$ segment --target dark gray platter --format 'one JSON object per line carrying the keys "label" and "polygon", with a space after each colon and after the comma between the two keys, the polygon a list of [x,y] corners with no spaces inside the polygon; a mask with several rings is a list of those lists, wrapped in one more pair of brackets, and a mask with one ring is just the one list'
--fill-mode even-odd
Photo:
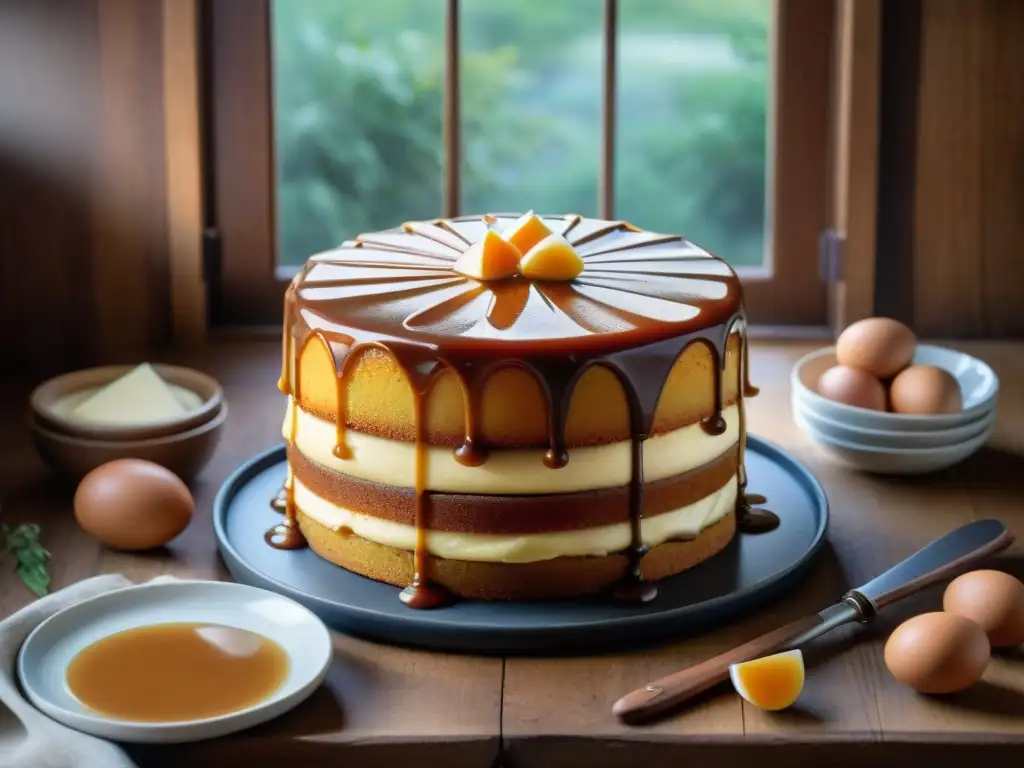
{"label": "dark gray platter", "polygon": [[466,601],[432,611],[410,609],[399,600],[398,588],[364,578],[321,559],[310,550],[279,551],[265,544],[263,533],[282,518],[269,504],[281,487],[286,473],[284,446],[275,447],[244,464],[224,483],[214,502],[214,526],[221,553],[232,575],[240,582],[278,592],[306,605],[333,628],[383,642],[459,652],[510,653],[560,653],[617,649],[697,633],[764,603],[795,583],[821,547],[827,530],[828,512],[826,496],[816,479],[786,452],[752,435],[747,443],[748,490],[768,497],[767,507],[781,516],[781,526],[766,534],[739,534],[722,553],[679,575],[660,582],[656,599],[644,604],[623,604],[604,596],[572,601],[497,603]]}

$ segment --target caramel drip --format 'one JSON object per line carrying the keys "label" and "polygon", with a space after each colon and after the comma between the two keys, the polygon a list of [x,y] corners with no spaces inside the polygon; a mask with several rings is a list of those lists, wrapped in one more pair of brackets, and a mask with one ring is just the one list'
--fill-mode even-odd
{"label": "caramel drip", "polygon": [[759,394],[759,388],[751,384],[749,370],[749,349],[747,341],[747,333],[745,328],[742,336],[741,353],[741,360],[743,372],[742,383],[742,396],[747,397],[753,397]]}
{"label": "caramel drip", "polygon": [[[285,495],[284,511],[285,519],[281,522],[276,524],[265,532],[264,539],[271,546],[277,549],[288,550],[298,549],[306,545],[305,538],[298,526],[294,496],[294,475],[289,471],[284,487]],[[289,444],[294,445],[296,441],[298,426],[298,412],[301,393],[301,367],[296,361],[292,385],[292,407],[289,431]]]}
{"label": "caramel drip", "polygon": [[480,402],[487,371],[479,369],[471,362],[464,362],[452,368],[459,377],[463,388],[465,432],[462,443],[455,449],[454,454],[456,461],[465,466],[472,467],[480,466],[487,460],[488,452],[482,441],[480,430]]}
{"label": "caramel drip", "polygon": [[615,598],[628,602],[648,602],[657,596],[657,588],[653,583],[645,582],[640,564],[649,547],[643,542],[642,533],[643,481],[643,440],[633,437],[631,447],[631,476],[629,490],[631,543],[628,552],[629,563],[626,577],[614,592]]}
{"label": "caramel drip", "polygon": [[275,549],[290,550],[303,548],[306,544],[305,538],[293,517],[289,517],[284,521],[275,525],[264,534],[264,541]]}
{"label": "caramel drip", "polygon": [[[332,340],[328,345],[335,363],[336,406],[335,423],[335,443],[332,452],[335,457],[345,461],[353,456],[346,440],[348,411],[348,368],[358,357],[349,353],[354,344],[354,339],[350,336],[340,336]],[[337,362],[341,357],[341,365]],[[338,348],[342,350],[339,354]]]}
{"label": "caramel drip", "polygon": [[745,388],[744,383],[746,374],[745,370],[746,366],[746,328],[743,326],[741,334],[741,346],[739,383],[739,390],[737,399],[739,424],[739,457],[738,462],[739,490],[740,494],[744,494],[747,480],[745,466],[746,438],[746,423]]}
{"label": "caramel drip", "polygon": [[430,588],[429,577],[429,558],[427,546],[429,497],[425,494],[425,465],[426,461],[423,430],[422,399],[417,391],[414,397],[414,406],[416,426],[415,469],[415,495],[416,503],[415,516],[416,538],[414,554],[414,576],[411,584],[404,589],[400,595],[401,601],[412,608],[423,609],[435,607],[435,591]]}
{"label": "caramel drip", "polygon": [[[292,408],[289,429],[289,443],[294,446],[297,442],[298,424],[298,418],[301,399],[301,388],[300,384],[301,374],[301,367],[296,364],[293,380]],[[294,522],[296,515],[294,496],[294,476],[289,474],[286,483],[286,517],[288,522]]]}
{"label": "caramel drip", "polygon": [[291,384],[290,369],[292,364],[294,340],[292,334],[291,311],[293,291],[290,286],[285,292],[284,305],[283,337],[282,342],[283,352],[282,367],[277,386],[281,394],[291,395]]}
{"label": "caramel drip", "polygon": [[705,433],[715,437],[722,434],[727,430],[727,425],[722,415],[724,395],[723,396],[725,378],[724,373],[727,361],[727,347],[729,334],[728,329],[725,334],[725,340],[721,347],[723,353],[719,355],[719,349],[715,345],[707,344],[712,354],[712,363],[716,378],[713,388],[714,402],[714,410],[712,415],[700,422]]}
{"label": "caramel drip", "polygon": [[745,400],[748,395],[752,396],[759,391],[749,384],[747,333],[745,325],[741,334],[741,355],[740,388],[738,400],[740,429],[738,471],[738,487],[736,513],[738,530],[743,533],[763,533],[776,529],[780,523],[778,515],[766,509],[752,507],[752,504],[763,503],[768,500],[760,494],[747,494],[747,475],[745,463],[747,433]]}
{"label": "caramel drip", "polygon": [[430,560],[427,542],[430,526],[430,497],[427,491],[427,463],[425,401],[433,380],[443,365],[429,350],[399,343],[385,346],[403,371],[413,394],[413,402],[415,429],[415,516],[416,538],[414,553],[414,573],[412,583],[401,592],[400,598],[408,607],[416,609],[430,609],[440,607],[451,602],[451,595],[430,578]]}
{"label": "caramel drip", "polygon": [[[281,375],[278,379],[278,390],[285,395],[291,395],[292,391],[291,371],[292,367],[292,345],[293,341],[292,332],[292,300],[295,294],[294,284],[285,291],[285,314],[282,346]],[[278,493],[270,502],[270,508],[275,512],[287,513],[289,493],[288,483],[292,475],[290,470],[288,476]],[[295,432],[294,417],[292,431]]]}
{"label": "caramel drip", "polygon": [[336,401],[337,405],[335,425],[335,443],[332,452],[335,457],[342,460],[346,460],[352,458],[352,453],[346,441],[347,425],[347,380],[341,373],[336,373]]}
{"label": "caramel drip", "polygon": [[287,499],[288,497],[287,484],[281,486],[281,488],[275,497],[270,501],[270,507],[275,511],[284,514],[287,510]]}
{"label": "caramel drip", "polygon": [[756,534],[769,532],[776,529],[780,524],[780,518],[775,513],[763,508],[753,508],[745,505],[739,517],[738,526],[741,533]]}
{"label": "caramel drip", "polygon": [[548,365],[541,371],[532,366],[535,375],[541,383],[547,400],[548,416],[548,447],[544,457],[544,464],[551,469],[557,469],[566,466],[570,460],[566,444],[565,433],[566,419],[574,385],[585,368],[573,366]]}
{"label": "caramel drip", "polygon": [[[728,333],[696,333],[615,354],[607,358],[607,363],[617,374],[624,388],[630,408],[631,463],[629,516],[631,539],[627,552],[629,563],[623,584],[616,591],[616,596],[622,599],[648,601],[656,595],[656,587],[643,581],[641,562],[648,550],[642,536],[644,479],[643,472],[643,446],[652,429],[655,411],[661,392],[675,362],[688,345],[697,341],[723,346],[714,350],[719,357],[723,356]],[[721,366],[713,366],[716,389],[721,377]]]}
{"label": "caramel drip", "polygon": [[[300,549],[306,545],[306,539],[299,528],[299,524],[295,514],[295,476],[289,473],[285,483],[285,519],[267,530],[263,536],[263,540],[275,549]],[[298,402],[299,382],[299,366],[295,367],[295,400],[292,404],[292,421],[289,431],[289,442],[294,445],[299,426],[299,406]]]}

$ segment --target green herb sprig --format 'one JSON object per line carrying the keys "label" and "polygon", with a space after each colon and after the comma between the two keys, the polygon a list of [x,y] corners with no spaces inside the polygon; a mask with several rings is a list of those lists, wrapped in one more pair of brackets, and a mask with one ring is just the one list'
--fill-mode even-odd
{"label": "green herb sprig", "polygon": [[51,557],[50,553],[39,543],[40,527],[33,523],[25,523],[17,526],[12,530],[5,525],[0,524],[0,538],[4,543],[3,552],[11,552],[17,560],[16,573],[26,587],[40,598],[48,594],[51,578],[46,566]]}

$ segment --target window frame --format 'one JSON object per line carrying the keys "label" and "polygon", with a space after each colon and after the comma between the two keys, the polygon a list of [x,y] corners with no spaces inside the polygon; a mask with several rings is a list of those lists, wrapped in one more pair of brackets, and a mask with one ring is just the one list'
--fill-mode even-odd
{"label": "window frame", "polygon": [[[207,225],[216,245],[209,283],[212,321],[218,325],[279,325],[284,291],[293,271],[276,266],[276,222],[270,0],[207,0],[203,8],[204,59],[206,65]],[[836,4],[819,0],[774,0],[768,147],[767,265],[739,269],[748,313],[755,325],[825,326],[828,320],[829,290],[818,269],[819,238],[830,224],[832,97]],[[460,214],[460,121],[458,91],[459,63],[459,0],[446,0],[446,81],[442,143],[444,156],[442,215]],[[599,167],[598,215],[613,219],[616,112],[615,99],[618,61],[616,39],[619,0],[604,0],[605,59],[603,67],[602,146]]]}

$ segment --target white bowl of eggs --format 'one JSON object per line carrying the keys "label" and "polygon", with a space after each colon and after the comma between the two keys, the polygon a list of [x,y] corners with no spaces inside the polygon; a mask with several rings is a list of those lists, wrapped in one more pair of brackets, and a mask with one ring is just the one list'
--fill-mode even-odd
{"label": "white bowl of eggs", "polygon": [[999,379],[985,362],[957,350],[918,343],[910,328],[890,318],[869,318],[850,325],[840,336],[835,346],[814,351],[797,362],[792,373],[792,410],[797,425],[830,456],[851,467],[870,472],[890,474],[919,474],[947,468],[965,459],[985,444],[995,421]]}

